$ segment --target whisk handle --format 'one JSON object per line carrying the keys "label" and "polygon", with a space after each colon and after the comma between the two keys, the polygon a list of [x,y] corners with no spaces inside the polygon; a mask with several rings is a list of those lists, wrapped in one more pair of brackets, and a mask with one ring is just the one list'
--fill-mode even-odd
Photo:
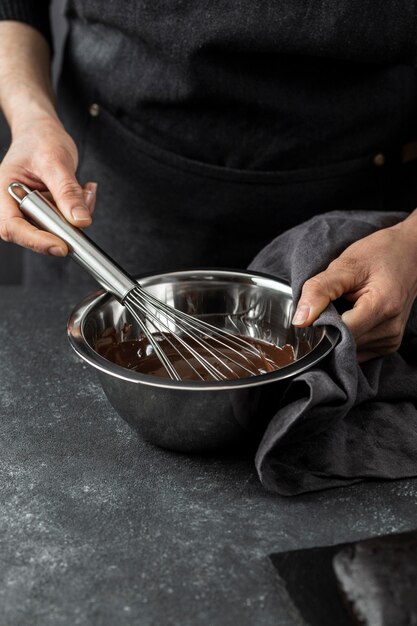
{"label": "whisk handle", "polygon": [[[70,224],[58,210],[37,191],[31,191],[27,186],[17,182],[13,182],[9,186],[8,190],[10,194],[19,204],[20,209],[25,216],[37,226],[57,236],[67,244],[70,256],[80,265],[89,272],[96,281],[109,292],[113,294],[121,302],[133,288],[137,287],[137,283],[119,266],[80,230]],[[16,187],[24,191],[25,195],[21,197],[15,193]]]}

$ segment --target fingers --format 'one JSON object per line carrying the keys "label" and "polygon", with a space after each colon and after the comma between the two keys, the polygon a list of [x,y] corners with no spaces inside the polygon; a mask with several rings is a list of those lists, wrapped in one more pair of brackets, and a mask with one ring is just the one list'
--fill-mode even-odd
{"label": "fingers", "polygon": [[395,318],[396,312],[387,310],[386,306],[378,305],[378,293],[364,286],[364,278],[357,268],[343,267],[339,262],[334,262],[323,272],[313,277],[304,284],[295,315],[292,323],[296,326],[309,326],[332,301],[343,295],[355,303],[353,308],[343,313],[342,319],[354,336],[357,346],[357,358],[360,363],[395,351],[399,347],[398,338],[399,326]]}
{"label": "fingers", "polygon": [[[90,225],[92,220],[88,202],[83,191],[74,174],[71,167],[62,160],[56,160],[49,167],[44,169],[42,179],[45,184],[51,193],[55,204],[69,222],[78,227],[84,228]],[[92,191],[91,198],[94,196],[94,189],[87,187],[84,191]]]}
{"label": "fingers", "polygon": [[17,204],[7,192],[7,187],[10,181],[17,178],[6,174],[0,185],[0,237],[3,241],[12,242],[42,254],[47,254],[57,256],[65,256],[68,251],[66,244],[54,235],[39,230],[35,227],[27,222],[20,211]]}
{"label": "fingers", "polygon": [[97,188],[98,186],[96,182],[87,182],[83,187],[83,196],[86,204],[91,216],[94,212],[96,202]]}
{"label": "fingers", "polygon": [[[358,339],[363,336],[381,323],[383,319],[382,311],[375,306],[374,299],[370,293],[365,293],[356,301],[353,308],[347,311],[342,314],[342,320],[350,330],[354,337]],[[370,336],[366,339],[369,340]]]}
{"label": "fingers", "polygon": [[394,317],[391,319],[386,319],[382,322],[372,327],[363,334],[355,338],[359,349],[364,349],[371,348],[380,349],[386,346],[393,350],[397,350],[401,343],[404,331],[406,321],[408,318],[409,312],[408,307],[405,308],[403,317]]}
{"label": "fingers", "polygon": [[363,363],[375,358],[379,358],[385,355],[383,354],[385,353],[381,353],[374,351],[362,351],[357,353],[357,359],[358,363]]}
{"label": "fingers", "polygon": [[[0,222],[0,237],[3,241],[12,242],[41,254],[64,257],[68,252],[68,247],[61,239],[50,233],[38,229],[27,221],[19,209],[17,204],[10,196],[6,190],[8,185],[3,184],[0,193],[0,207],[1,211]],[[82,193],[84,201],[91,215],[94,211],[96,196],[97,184],[93,182],[87,182],[82,189]],[[55,201],[49,192],[42,192],[46,197],[54,203]],[[10,180],[17,177],[9,176]]]}
{"label": "fingers", "polygon": [[[408,313],[404,312],[405,316],[402,320],[399,316],[394,316],[390,318],[386,317],[387,314],[382,306],[377,307],[379,310],[378,315],[366,314],[367,305],[365,303],[366,299],[362,297],[362,302],[352,310],[346,312],[342,315],[342,319],[353,333],[357,333],[355,339],[357,350],[357,359],[358,363],[363,363],[369,360],[382,357],[395,352],[400,348],[405,326],[405,322],[408,317]],[[354,316],[361,315],[361,309],[366,311],[363,322],[356,323]],[[378,322],[379,317],[382,317],[382,321]],[[365,332],[360,332],[365,328]]]}
{"label": "fingers", "polygon": [[302,291],[295,314],[292,321],[293,325],[301,327],[310,325],[328,305],[332,301],[338,298],[344,293],[354,291],[358,278],[352,270],[340,267],[336,267],[331,264],[327,270],[317,275],[305,282]]}
{"label": "fingers", "polygon": [[47,255],[59,256],[64,257],[68,252],[68,248],[64,242],[54,235],[38,229],[26,221],[23,216],[16,215],[8,218],[0,223],[0,235],[2,240],[8,242],[12,242],[39,253]]}
{"label": "fingers", "polygon": [[[82,190],[84,200],[91,215],[93,214],[95,209],[97,189],[98,185],[94,182],[89,182],[83,185]],[[42,195],[46,198],[53,204],[55,204],[55,201],[50,191],[43,191]]]}

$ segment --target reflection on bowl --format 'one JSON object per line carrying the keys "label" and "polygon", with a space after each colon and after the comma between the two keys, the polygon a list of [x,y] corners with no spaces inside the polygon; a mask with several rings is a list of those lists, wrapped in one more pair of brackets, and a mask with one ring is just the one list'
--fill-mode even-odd
{"label": "reflection on bowl", "polygon": [[281,346],[289,343],[294,349],[295,361],[273,372],[259,376],[219,382],[173,381],[127,369],[107,360],[95,350],[97,340],[107,328],[114,327],[119,331],[132,325],[125,336],[127,340],[138,337],[138,330],[126,309],[108,294],[97,292],[89,296],[74,309],[67,324],[70,343],[80,357],[95,368],[107,397],[117,412],[148,441],[160,446],[181,451],[202,451],[257,442],[266,425],[276,411],[287,380],[320,361],[334,346],[338,339],[338,330],[328,327],[294,328],[291,324],[293,308],[291,288],[284,282],[265,275],[242,271],[201,269],[146,276],[138,279],[142,286],[165,303],[228,331]]}

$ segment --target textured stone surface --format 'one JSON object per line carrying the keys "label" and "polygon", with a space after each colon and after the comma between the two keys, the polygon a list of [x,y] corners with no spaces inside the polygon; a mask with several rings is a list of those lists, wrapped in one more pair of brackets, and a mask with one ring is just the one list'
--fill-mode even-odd
{"label": "textured stone surface", "polygon": [[209,626],[246,625],[294,626],[302,624],[268,558],[268,553],[350,541],[377,534],[412,529],[417,515],[417,480],[366,484],[289,499],[269,495],[260,485],[251,460],[226,457],[194,457],[167,452],[140,441],[108,404],[92,370],[79,360],[68,346],[65,330],[67,314],[82,294],[2,287],[0,296],[0,626],[147,625]]}

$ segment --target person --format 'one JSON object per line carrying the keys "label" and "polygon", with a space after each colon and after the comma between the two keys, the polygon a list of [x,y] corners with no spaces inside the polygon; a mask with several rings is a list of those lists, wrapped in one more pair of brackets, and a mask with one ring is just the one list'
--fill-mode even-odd
{"label": "person", "polygon": [[[262,246],[279,233],[319,213],[335,209],[402,210],[410,214],[402,221],[352,244],[319,274],[305,282],[293,323],[302,327],[311,324],[331,301],[343,295],[353,306],[342,315],[355,338],[360,362],[397,350],[417,291],[417,217],[415,195],[417,116],[415,12],[408,0],[380,3],[346,0],[337,3],[278,0],[205,1],[201,0],[143,1],[68,0],[66,12],[69,28],[56,108],[49,72],[51,41],[47,0],[0,0],[0,106],[11,129],[12,141],[0,167],[0,237],[50,257],[64,257],[68,251],[63,241],[28,224],[7,192],[8,183],[17,179],[35,189],[49,191],[58,208],[71,223],[83,228],[90,226],[100,182],[100,207],[91,229],[92,237],[131,271],[157,271],[166,263],[171,268],[200,265],[245,266]],[[33,256],[27,260],[28,281],[81,281],[70,264],[46,259],[44,266]]]}

